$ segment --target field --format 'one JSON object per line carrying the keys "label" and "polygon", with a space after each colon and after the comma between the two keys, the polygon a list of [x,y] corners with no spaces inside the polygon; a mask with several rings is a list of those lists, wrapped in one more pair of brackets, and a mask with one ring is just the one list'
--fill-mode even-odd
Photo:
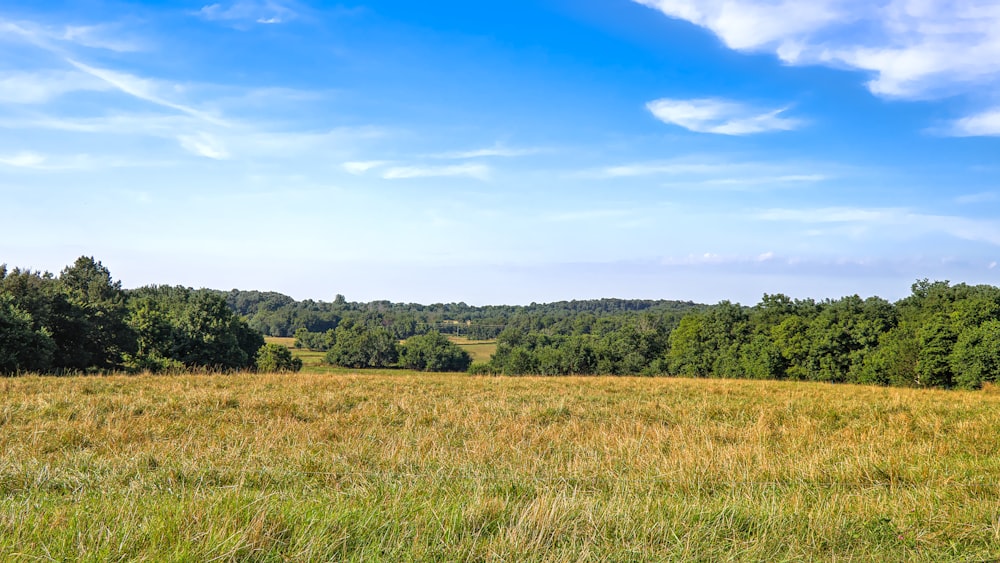
{"label": "field", "polygon": [[449,561],[865,560],[870,561],[980,561],[1000,558],[1000,395],[991,391],[971,393],[747,381],[622,378],[487,378],[397,373],[390,375],[222,375],[79,378],[21,378],[0,380],[0,560]]}
{"label": "field", "polygon": [[456,336],[449,336],[449,340],[455,343],[467,351],[475,362],[487,362],[496,350],[496,341],[472,340],[464,337]]}
{"label": "field", "polygon": [[[290,348],[294,356],[302,358],[305,371],[309,372],[326,373],[344,373],[344,371],[327,365],[323,363],[324,352],[319,352],[294,348],[295,339],[291,337],[266,337],[266,341],[281,344]],[[450,340],[467,351],[475,362],[487,362],[496,350],[496,341],[472,340],[458,336],[448,336]]]}

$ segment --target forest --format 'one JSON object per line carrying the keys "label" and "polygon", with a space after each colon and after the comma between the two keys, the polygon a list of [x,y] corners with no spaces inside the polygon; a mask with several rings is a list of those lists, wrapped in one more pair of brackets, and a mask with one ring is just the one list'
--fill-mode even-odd
{"label": "forest", "polygon": [[[511,306],[472,307],[464,303],[422,305],[376,301],[367,303],[349,302],[340,294],[331,302],[294,299],[280,293],[159,286],[123,289],[105,266],[91,257],[82,257],[58,275],[0,266],[0,374],[39,373],[179,372],[185,370],[297,371],[302,365],[283,345],[265,344],[264,336],[295,336],[297,347],[325,352],[328,364],[350,368],[401,368],[425,371],[464,371],[485,375],[640,375],[776,379],[940,388],[977,388],[1000,375],[1000,287],[920,280],[912,285],[910,295],[894,303],[878,297],[850,296],[819,301],[767,294],[751,307],[725,301],[710,306],[684,301],[606,299]],[[496,340],[496,351],[488,362],[476,363],[447,337]]]}

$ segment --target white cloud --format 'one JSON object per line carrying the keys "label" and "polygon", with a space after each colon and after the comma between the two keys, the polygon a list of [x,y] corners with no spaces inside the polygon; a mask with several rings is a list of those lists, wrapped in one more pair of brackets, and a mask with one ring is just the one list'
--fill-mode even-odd
{"label": "white cloud", "polygon": [[515,157],[526,156],[540,153],[544,150],[540,148],[513,148],[497,145],[493,147],[466,151],[458,151],[441,153],[432,155],[434,158],[449,159],[466,159],[490,157]]}
{"label": "white cloud", "polygon": [[713,186],[730,186],[734,187],[743,186],[759,186],[796,184],[821,182],[831,178],[823,174],[788,174],[790,175],[774,176],[750,177],[712,179],[704,181],[702,185]]}
{"label": "white cloud", "polygon": [[672,175],[707,174],[719,169],[709,163],[690,163],[666,161],[668,162],[643,162],[612,166],[604,168],[594,174],[599,177],[608,178],[634,177],[656,175]]}
{"label": "white cloud", "polygon": [[954,121],[945,133],[950,135],[959,137],[982,136],[1000,136],[1000,108],[995,108],[990,110],[970,116]]}
{"label": "white cloud", "polygon": [[579,172],[578,177],[602,179],[618,179],[652,177],[662,177],[664,181],[660,186],[668,188],[739,191],[764,191],[776,189],[792,189],[819,183],[850,172],[842,167],[819,163],[799,162],[778,162],[730,161],[714,158],[683,157],[671,160],[628,163]]}
{"label": "white cloud", "polygon": [[87,47],[108,50],[116,52],[129,52],[140,51],[144,48],[141,41],[130,37],[124,37],[111,26],[105,25],[91,25],[87,26],[81,25],[75,26],[71,25],[66,27],[54,38]]}
{"label": "white cloud", "polygon": [[213,124],[226,126],[226,122],[215,116],[180,103],[168,99],[161,93],[164,88],[159,82],[125,73],[91,66],[68,58],[67,62],[82,71],[105,82],[124,93],[145,101],[181,112]]}
{"label": "white cloud", "polygon": [[230,155],[221,141],[215,137],[207,133],[201,133],[186,135],[179,135],[178,140],[184,149],[194,154],[216,160],[223,160],[228,159]]}
{"label": "white cloud", "polygon": [[77,72],[52,70],[36,72],[12,72],[0,74],[0,103],[23,104],[42,104],[67,93],[78,91],[104,91],[112,89],[107,83],[85,73]]}
{"label": "white cloud", "polygon": [[1000,200],[1000,195],[996,192],[982,192],[978,193],[961,195],[955,198],[955,202],[961,204],[973,204],[993,202]]}
{"label": "white cloud", "polygon": [[891,229],[893,235],[908,235],[913,236],[931,233],[943,233],[959,239],[984,242],[994,245],[1000,246],[1000,222],[976,219],[966,217],[928,214],[916,212],[905,208],[869,208],[830,207],[826,208],[791,209],[781,208],[765,210],[756,214],[756,219],[772,221],[799,222],[809,224],[839,224],[856,226],[854,233],[859,236],[867,233],[873,229],[880,229],[883,234]]}
{"label": "white cloud", "polygon": [[67,44],[122,53],[140,51],[144,48],[142,42],[131,37],[124,36],[111,25],[92,25],[88,26],[70,25],[59,27],[43,26],[28,22],[16,22],[0,19],[0,39],[19,39],[53,52],[61,52],[60,46]]}
{"label": "white cloud", "polygon": [[1000,4],[993,0],[773,0],[634,0],[674,18],[686,20],[712,31],[729,47],[737,50],[770,51],[789,64],[823,64],[869,71],[873,76],[867,85],[875,95],[908,98],[921,98],[971,90],[1000,81]]}
{"label": "white cloud", "polygon": [[361,175],[372,169],[384,166],[390,163],[387,161],[352,161],[343,163],[342,168],[349,173],[355,175]]}
{"label": "white cloud", "polygon": [[24,151],[11,155],[0,156],[0,164],[13,167],[24,168],[39,168],[45,163],[46,159],[43,155],[36,153]]}
{"label": "white cloud", "polygon": [[646,107],[656,118],[665,123],[679,126],[695,132],[731,135],[743,135],[773,131],[795,130],[803,124],[800,120],[780,116],[787,108],[763,111],[732,101],[712,98],[683,100],[664,98],[648,102]]}
{"label": "white cloud", "polygon": [[284,23],[297,17],[297,12],[286,2],[280,2],[276,0],[239,0],[225,5],[218,3],[209,4],[202,7],[196,14],[205,19],[211,21],[250,22],[267,25]]}
{"label": "white cloud", "polygon": [[619,209],[596,209],[594,210],[588,210],[574,211],[551,214],[543,216],[543,220],[550,222],[571,222],[580,221],[587,222],[599,220],[618,219],[635,215],[634,211]]}
{"label": "white cloud", "polygon": [[465,164],[450,166],[402,166],[389,168],[381,175],[385,179],[406,179],[436,177],[468,177],[481,180],[489,179],[491,172],[491,168],[485,165],[477,164]]}

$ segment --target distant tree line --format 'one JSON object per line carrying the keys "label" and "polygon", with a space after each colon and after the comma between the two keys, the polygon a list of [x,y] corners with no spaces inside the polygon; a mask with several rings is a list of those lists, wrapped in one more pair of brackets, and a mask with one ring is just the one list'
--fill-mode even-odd
{"label": "distant tree line", "polygon": [[912,285],[912,294],[894,304],[877,297],[862,299],[856,295],[834,300],[794,300],[782,295],[767,295],[755,306],[747,307],[725,301],[686,315],[675,328],[653,315],[627,318],[620,326],[602,332],[564,335],[541,331],[505,330],[499,337],[496,353],[487,364],[472,367],[476,373],[561,375],[568,374],[631,374],[800,380],[944,388],[976,388],[1000,378],[1000,288],[986,285],[968,286],[922,280]]}
{"label": "distant tree line", "polygon": [[[177,371],[189,369],[295,371],[302,364],[286,347],[265,343],[261,331],[296,336],[296,346],[323,351],[329,364],[353,368],[398,367],[420,370],[512,375],[627,374],[781,379],[947,388],[976,388],[1000,378],[1000,287],[924,281],[914,283],[909,296],[896,302],[855,296],[819,301],[766,294],[758,304],[749,307],[724,301],[711,307],[688,302],[605,299],[511,306],[472,307],[463,303],[424,305],[387,302],[351,303],[339,295],[333,302],[298,301],[277,293],[211,290],[161,286],[124,290],[99,261],[83,256],[57,275],[0,266],[0,374]],[[487,363],[473,365],[468,354],[448,338],[456,333],[476,339],[496,338],[496,352]]]}
{"label": "distant tree line", "polygon": [[324,359],[326,363],[336,366],[360,369],[367,368],[389,368],[398,367],[415,370],[440,372],[444,371],[457,372],[467,371],[472,362],[471,355],[440,333],[435,331],[413,336],[400,343],[386,328],[345,320],[334,330],[329,330],[324,333],[311,333],[301,328],[296,334],[295,346],[326,352]]}
{"label": "distant tree line", "polygon": [[[254,368],[264,342],[262,335],[234,313],[219,292],[178,287],[154,286],[125,291],[100,262],[88,257],[82,257],[57,275],[0,266],[0,374],[10,375],[25,372],[62,374],[67,373],[169,371],[198,369],[231,370]],[[286,368],[294,369],[294,362]]]}
{"label": "distant tree line", "polygon": [[331,302],[307,300],[297,301],[281,293],[233,290],[229,292],[220,292],[237,314],[246,319],[251,327],[268,336],[297,337],[304,332],[324,334],[346,321],[371,327],[383,327],[394,339],[401,340],[431,332],[463,336],[476,340],[493,340],[507,327],[526,331],[545,331],[558,334],[568,334],[589,330],[600,320],[644,313],[654,314],[676,324],[683,315],[704,306],[690,302],[658,300],[637,300],[607,299],[559,302],[521,306],[472,306],[462,303],[422,305],[411,303],[394,303],[387,301],[349,302],[340,294]]}

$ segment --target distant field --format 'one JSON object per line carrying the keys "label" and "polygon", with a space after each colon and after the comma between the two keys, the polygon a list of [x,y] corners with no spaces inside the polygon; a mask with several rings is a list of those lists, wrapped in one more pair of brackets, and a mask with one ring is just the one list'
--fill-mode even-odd
{"label": "distant field", "polygon": [[[289,337],[265,337],[266,341],[284,345],[292,349],[294,355],[303,359],[304,370],[310,372],[323,372],[340,371],[323,364],[324,353],[306,350],[294,349],[295,338]],[[487,362],[496,350],[496,341],[488,341],[470,340],[464,337],[450,336],[449,340],[457,344],[467,351],[475,362]]]}
{"label": "distant field", "polygon": [[487,362],[496,350],[496,340],[485,341],[479,340],[470,340],[466,337],[454,336],[449,336],[449,340],[457,344],[467,351],[471,355],[474,362]]}
{"label": "distant field", "polygon": [[396,372],[392,375],[273,375],[22,378],[0,380],[0,560],[385,561],[586,561],[741,560],[988,561],[1000,556],[1000,394],[994,392],[944,392],[780,382],[623,378],[485,378]]}

